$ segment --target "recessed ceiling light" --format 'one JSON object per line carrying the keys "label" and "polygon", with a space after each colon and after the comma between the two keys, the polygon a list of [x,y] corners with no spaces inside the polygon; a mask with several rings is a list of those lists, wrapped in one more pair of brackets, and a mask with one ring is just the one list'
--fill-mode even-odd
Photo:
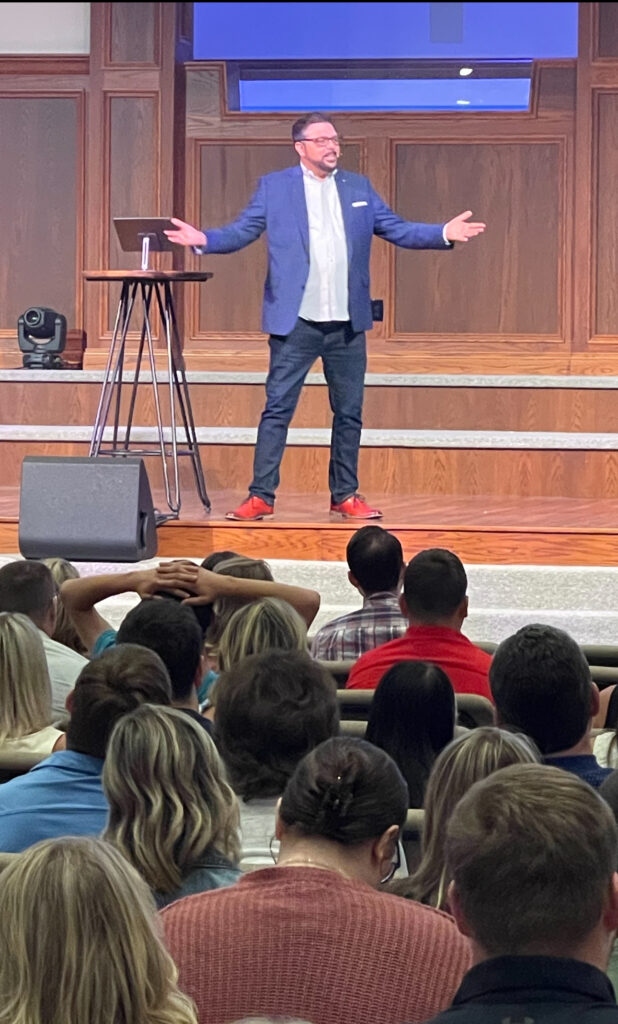
{"label": "recessed ceiling light", "polygon": [[463,106],[470,105],[470,100],[464,99],[457,99],[455,104]]}
{"label": "recessed ceiling light", "polygon": [[469,67],[462,67],[459,71],[459,75],[463,77],[466,77],[472,74],[474,69]]}

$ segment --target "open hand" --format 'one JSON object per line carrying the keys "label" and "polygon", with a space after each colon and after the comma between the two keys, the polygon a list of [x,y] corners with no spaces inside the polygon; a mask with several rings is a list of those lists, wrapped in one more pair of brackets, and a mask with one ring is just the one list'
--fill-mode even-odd
{"label": "open hand", "polygon": [[176,226],[177,230],[165,230],[164,233],[171,242],[186,246],[194,246],[205,247],[207,242],[205,234],[191,225],[177,218],[172,217],[170,220]]}
{"label": "open hand", "polygon": [[445,227],[445,236],[451,242],[466,242],[471,238],[485,231],[486,224],[481,222],[469,222],[469,219],[472,215],[472,211],[468,210],[460,214],[448,222]]}

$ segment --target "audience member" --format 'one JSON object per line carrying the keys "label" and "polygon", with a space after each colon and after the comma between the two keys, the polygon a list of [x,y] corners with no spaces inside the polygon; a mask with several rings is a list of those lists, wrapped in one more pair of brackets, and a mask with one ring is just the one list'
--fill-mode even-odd
{"label": "audience member", "polygon": [[[202,568],[187,559],[161,563],[157,568],[92,576],[66,581],[62,587],[62,597],[88,650],[96,653],[116,640],[110,625],[99,613],[96,606],[102,600],[127,592],[135,592],[143,599],[149,599],[167,592],[194,608],[204,605],[212,605],[219,598],[241,599],[244,604],[264,596],[276,597],[288,601],[310,625],[319,608],[320,596],[316,591],[266,580],[235,577],[220,571],[214,572]],[[221,570],[225,562],[216,567]]]}
{"label": "audience member", "polygon": [[38,843],[3,870],[0,891],[0,1023],[5,1024],[174,1024],[197,1024],[192,1003],[177,987],[177,971],[160,938],[154,903],[145,883],[117,851],[99,839],[69,838]]}
{"label": "audience member", "polygon": [[347,683],[347,688],[374,689],[389,668],[403,660],[424,660],[436,664],[446,672],[456,693],[475,693],[491,699],[487,672],[492,658],[462,634],[461,627],[468,613],[467,580],[465,570],[459,558],[451,552],[443,549],[429,549],[416,554],[405,569],[401,607],[409,622],[409,627],[403,636],[364,654],[352,668]]}
{"label": "audience member", "polygon": [[400,607],[399,595],[405,566],[401,544],[396,536],[379,526],[367,525],[358,530],[349,540],[346,550],[349,581],[358,591],[363,599],[362,608],[328,622],[318,631],[312,642],[311,651],[313,657],[322,660],[356,660],[364,653],[403,635],[408,625]]}
{"label": "audience member", "polygon": [[242,868],[271,861],[269,846],[275,831],[275,811],[277,800],[302,757],[323,741],[338,734],[339,715],[335,683],[329,673],[305,652],[284,651],[267,651],[246,658],[221,675],[217,683],[215,722],[215,737],[234,789],[241,799],[240,809],[243,850]]}
{"label": "audience member", "polygon": [[389,755],[364,741],[338,737],[322,743],[300,762],[285,789],[278,814],[277,833],[281,846],[278,865],[247,874],[231,888],[189,897],[162,911],[169,948],[179,968],[182,988],[195,1000],[200,1020],[222,1024],[251,1015],[282,1018],[303,1018],[318,1024],[358,1024],[358,1020],[393,1024],[421,1020],[447,1005],[469,963],[468,943],[457,932],[453,920],[437,911],[376,891],[382,880],[391,876],[398,847],[398,836],[407,812],[408,796],[405,782]]}
{"label": "audience member", "polygon": [[192,609],[166,597],[156,600],[144,600],[134,607],[124,618],[112,644],[136,644],[154,651],[162,660],[169,674],[172,690],[172,705],[194,720],[205,730],[210,732],[212,724],[199,713],[198,692],[203,676],[203,633]]}
{"label": "audience member", "polygon": [[366,739],[387,752],[399,767],[408,786],[410,807],[422,808],[427,781],[437,754],[453,740],[456,712],[454,692],[448,676],[437,666],[421,661],[403,661],[389,669],[377,687],[369,712]]}
{"label": "audience member", "polygon": [[[225,560],[218,560],[213,569],[215,573],[239,579],[246,579],[265,582],[274,582],[272,572],[268,564],[264,560],[251,558],[241,555],[235,555]],[[213,613],[211,622],[206,637],[209,648],[217,649],[221,637],[230,618],[236,610],[248,602],[241,595],[225,595],[215,598],[212,608]]]}
{"label": "audience member", "polygon": [[160,658],[153,652],[134,645],[121,645],[87,664],[80,674],[71,697],[71,713],[66,736],[66,750],[58,750],[27,773],[0,786],[0,852],[18,852],[40,840],[68,835],[98,835],[105,825],[107,810],[101,778],[108,739],[116,720],[142,703],[169,704],[171,699],[169,676]]}
{"label": "audience member", "polygon": [[611,769],[601,767],[593,755],[592,740],[592,721],[599,708],[599,691],[591,679],[589,665],[578,644],[565,632],[550,625],[532,624],[522,628],[502,642],[495,653],[490,672],[490,680],[499,723],[524,732],[533,739],[547,763],[575,773],[596,788],[611,773]]}
{"label": "audience member", "polygon": [[103,772],[103,789],[109,805],[109,817],[103,837],[117,846],[149,884],[160,907],[186,895],[232,884],[241,875],[236,865],[240,854],[238,800],[226,780],[224,767],[212,740],[193,722],[179,711],[145,704],[117,721],[111,736]]}
{"label": "audience member", "polygon": [[475,782],[508,765],[539,762],[539,755],[527,737],[493,727],[480,727],[456,738],[437,757],[428,781],[424,805],[425,811],[422,841],[422,858],[417,870],[407,879],[396,883],[399,894],[442,909],[448,909],[447,891],[450,880],[444,858],[444,837],[452,813],[459,800]]}
{"label": "audience member", "polygon": [[51,686],[53,711],[60,715],[66,713],[66,702],[79,674],[87,663],[86,658],[53,639],[56,623],[57,588],[49,568],[40,561],[17,559],[0,567],[0,612],[17,612],[27,615],[39,630],[46,656]]}
{"label": "audience member", "polygon": [[261,598],[236,610],[228,621],[219,643],[219,666],[222,671],[226,671],[249,655],[262,653],[269,649],[284,651],[307,651],[307,629],[304,621],[291,605],[284,601],[274,598]]}
{"label": "audience member", "polygon": [[69,561],[63,558],[50,558],[41,560],[50,570],[57,589],[56,612],[56,625],[52,639],[70,648],[83,656],[88,653],[77,631],[69,613],[66,609],[60,593],[61,586],[66,580],[79,578],[80,574],[76,567]]}
{"label": "audience member", "polygon": [[0,617],[0,766],[28,767],[37,760],[47,756],[64,744],[64,733],[52,725],[51,687],[45,654],[39,632],[30,619],[24,614],[1,612]]}
{"label": "audience member", "polygon": [[521,765],[505,768],[474,786],[453,811],[446,835],[446,856],[452,881],[449,902],[462,934],[470,937],[474,965],[465,977],[450,1010],[434,1018],[434,1024],[481,1024],[499,1021],[569,1022],[617,1022],[618,1014],[614,993],[605,972],[618,926],[618,837],[615,821],[602,799],[574,775],[548,766]]}

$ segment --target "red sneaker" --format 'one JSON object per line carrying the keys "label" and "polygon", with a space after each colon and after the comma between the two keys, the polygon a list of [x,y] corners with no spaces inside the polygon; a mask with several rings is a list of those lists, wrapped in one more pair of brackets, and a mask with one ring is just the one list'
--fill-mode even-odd
{"label": "red sneaker", "polygon": [[248,499],[237,508],[226,513],[225,518],[227,519],[243,521],[254,521],[269,518],[273,515],[274,510],[274,506],[268,505],[264,500],[257,496],[250,495]]}
{"label": "red sneaker", "polygon": [[353,494],[342,502],[338,504],[331,502],[330,510],[332,514],[338,514],[345,518],[373,519],[382,517],[382,513],[379,509],[372,508],[367,504],[362,496],[358,494]]}

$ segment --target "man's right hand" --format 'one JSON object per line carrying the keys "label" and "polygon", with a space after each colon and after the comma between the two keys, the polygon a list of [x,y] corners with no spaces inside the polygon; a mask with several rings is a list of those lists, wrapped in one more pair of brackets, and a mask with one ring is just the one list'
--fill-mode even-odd
{"label": "man's right hand", "polygon": [[206,247],[207,243],[206,235],[201,231],[189,224],[177,218],[172,217],[170,220],[176,226],[177,230],[165,230],[164,233],[171,242],[186,246]]}

